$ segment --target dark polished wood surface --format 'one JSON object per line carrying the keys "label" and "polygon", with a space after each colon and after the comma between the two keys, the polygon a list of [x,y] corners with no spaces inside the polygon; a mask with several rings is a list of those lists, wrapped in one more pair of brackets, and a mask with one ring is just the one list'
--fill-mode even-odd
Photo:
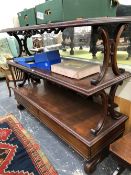
{"label": "dark polished wood surface", "polygon": [[[41,86],[43,85],[38,85],[35,87],[30,86],[26,86],[22,88],[17,89],[17,93],[21,94],[32,101],[42,109],[44,109],[43,112],[54,120],[62,126],[73,133],[77,136],[76,133],[78,134],[82,141],[86,144],[90,146],[99,139],[101,138],[101,135],[94,137],[91,133],[90,129],[96,126],[98,121],[100,120],[102,111],[102,106],[93,102],[93,101],[86,98],[87,97],[82,97],[78,94],[64,88],[51,83],[48,84],[50,85]],[[110,117],[108,117],[107,121],[103,129],[104,130],[111,128],[119,121],[115,120],[114,120]],[[125,120],[125,117],[124,117],[121,121]]]}
{"label": "dark polished wood surface", "polygon": [[[101,97],[101,99],[104,94],[101,105],[97,103],[93,102],[92,97],[88,97],[82,94],[87,95],[88,89],[86,89],[86,93],[83,93],[83,90],[76,84],[74,80],[70,79],[65,83],[65,77],[47,72],[34,69],[32,70],[14,63],[13,62],[9,62],[10,71],[13,68],[17,68],[25,72],[25,77],[29,75],[31,77],[36,79],[40,77],[45,80],[44,84],[38,84],[36,80],[34,83],[29,81],[27,86],[24,80],[20,87],[14,88],[15,97],[17,101],[19,109],[23,106],[49,128],[72,147],[82,156],[88,161],[85,164],[85,172],[91,172],[102,158],[105,153],[104,150],[109,147],[109,144],[122,135],[124,131],[125,127],[125,122],[127,119],[127,117],[119,113],[120,118],[115,121],[115,112],[107,113],[107,109],[112,107],[114,108],[114,103],[111,98],[109,105],[109,107],[107,103],[104,105],[104,101],[107,101],[107,97],[106,93],[102,90],[95,96],[99,96],[99,93],[103,93]],[[104,123],[99,131],[99,135],[93,135],[91,131],[98,126],[104,118]],[[123,75],[115,77],[115,81],[119,83],[131,74],[125,72]],[[103,87],[103,89],[109,86],[112,80],[108,79],[99,86],[101,90]],[[113,87],[112,95],[114,99],[114,94],[118,85],[114,82]],[[96,86],[95,85],[96,90],[91,92],[96,93],[99,89],[96,88],[100,85]],[[89,88],[88,82],[86,87],[86,83],[82,86]],[[43,82],[43,80],[40,81]],[[111,104],[113,103],[113,106]]]}
{"label": "dark polished wood surface", "polygon": [[50,82],[46,82],[45,85],[39,85],[35,86],[29,85],[19,88],[14,89],[16,99],[18,103],[23,105],[27,109],[42,122],[48,126],[54,132],[63,139],[75,149],[81,155],[88,160],[90,160],[97,155],[107,146],[123,133],[124,129],[124,124],[127,119],[127,117],[123,115],[119,120],[115,120],[110,117],[111,116],[107,117],[106,123],[101,131],[98,136],[93,136],[90,130],[91,128],[96,126],[101,117],[102,109],[102,105],[96,104],[92,100],[82,96],[79,94],[73,92],[72,90],[66,89],[62,87],[58,87],[57,85]]}
{"label": "dark polished wood surface", "polygon": [[113,23],[122,23],[120,24],[130,23],[131,21],[131,16],[125,17],[125,16],[123,17],[106,17],[92,18],[77,20],[63,22],[53,23],[37,25],[22,27],[13,28],[9,28],[1,30],[0,29],[0,33],[8,32],[23,31],[27,31],[37,29],[37,30],[46,29],[63,28],[70,27],[74,27],[89,26],[98,25]]}
{"label": "dark polished wood surface", "polygon": [[110,151],[119,158],[126,162],[130,165],[131,165],[131,132],[127,134],[112,144],[110,146]]}
{"label": "dark polished wood surface", "polygon": [[124,73],[118,76],[114,75],[111,70],[108,70],[104,79],[96,86],[95,86],[91,84],[91,80],[96,78],[99,75],[97,74],[93,75],[88,77],[86,77],[80,80],[72,79],[58,74],[47,71],[42,70],[34,68],[32,69],[30,69],[14,62],[12,61],[8,61],[8,64],[12,66],[16,67],[26,72],[28,72],[32,74],[36,75],[40,77],[51,81],[56,82],[56,83],[80,93],[85,95],[88,96],[89,96],[103,89],[105,89],[117,83],[122,81],[127,78],[131,77],[131,73],[127,72]]}
{"label": "dark polished wood surface", "polygon": [[[105,149],[108,148],[111,143],[123,134],[127,117],[119,113],[114,110],[116,106],[114,103],[114,98],[116,90],[119,84],[121,84],[124,79],[131,77],[131,73],[125,71],[117,68],[116,53],[117,43],[120,35],[126,25],[131,22],[131,16],[128,17],[122,17],[118,18],[114,17],[108,17],[96,18],[63,22],[38,25],[1,30],[0,33],[6,32],[10,35],[16,38],[20,46],[20,55],[22,52],[22,47],[24,47],[28,54],[27,45],[27,38],[37,33],[42,34],[45,32],[51,33],[53,30],[56,35],[59,31],[63,31],[67,27],[96,26],[102,32],[102,36],[105,48],[102,68],[100,74],[96,74],[79,80],[72,79],[55,73],[34,68],[35,69],[30,69],[14,62],[9,60],[8,64],[14,80],[15,81],[12,68],[19,69],[24,72],[24,81],[16,88],[14,88],[15,97],[20,108],[23,106],[49,128],[72,147],[88,161],[85,164],[85,171],[90,173],[99,161],[100,161]],[[115,23],[119,25],[114,38],[110,40],[108,33],[103,27],[107,22],[108,24]],[[101,102],[96,104],[93,100],[94,97],[87,97],[94,94],[97,98],[101,96]],[[104,89],[111,87],[109,95],[106,94]],[[23,35],[25,39],[21,41],[17,35]],[[40,79],[44,79],[44,84],[38,84]],[[28,84],[26,87],[25,84],[26,80],[28,80]],[[96,134],[92,135],[91,131]],[[24,45],[21,44],[24,42]]]}

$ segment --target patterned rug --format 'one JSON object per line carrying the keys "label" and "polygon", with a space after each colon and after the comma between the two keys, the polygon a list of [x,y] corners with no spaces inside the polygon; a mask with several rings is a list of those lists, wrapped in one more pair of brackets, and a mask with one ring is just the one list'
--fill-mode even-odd
{"label": "patterned rug", "polygon": [[49,161],[40,149],[40,147],[27,132],[14,116],[10,114],[10,115],[1,118],[0,121],[0,175],[57,175],[57,173],[52,166]]}

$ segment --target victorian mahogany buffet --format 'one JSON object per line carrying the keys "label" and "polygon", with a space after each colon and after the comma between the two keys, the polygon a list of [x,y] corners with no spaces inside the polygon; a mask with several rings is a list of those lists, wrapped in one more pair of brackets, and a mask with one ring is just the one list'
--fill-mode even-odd
{"label": "victorian mahogany buffet", "polygon": [[[26,45],[27,38],[37,33],[52,32],[57,33],[64,30],[66,27],[95,26],[102,37],[104,48],[104,56],[103,63],[100,74],[96,74],[79,80],[71,79],[57,74],[42,70],[36,69],[37,68],[30,69],[20,65],[12,61],[7,62],[9,66],[13,79],[16,76],[17,70],[21,70],[24,74],[24,79],[22,83],[18,85],[18,87],[14,88],[15,97],[18,103],[18,108],[24,107],[61,138],[76,150],[80,155],[86,159],[86,162],[84,167],[86,172],[91,172],[97,164],[104,156],[106,151],[111,143],[123,134],[127,117],[115,110],[117,106],[114,102],[115,93],[119,85],[127,78],[131,77],[131,73],[127,72],[123,69],[119,69],[117,65],[117,48],[121,34],[131,20],[131,17],[111,18],[106,17],[104,18],[99,18],[74,21],[51,24],[47,24],[17,28],[2,30],[1,32],[6,32],[16,38],[20,47],[20,55],[21,55],[23,47],[28,54],[30,53]],[[119,25],[114,29],[114,34],[111,38],[108,29],[103,25],[108,23],[109,24],[116,23]],[[23,42],[18,37],[21,33],[24,37]],[[105,89],[110,87],[110,91],[107,95]]]}

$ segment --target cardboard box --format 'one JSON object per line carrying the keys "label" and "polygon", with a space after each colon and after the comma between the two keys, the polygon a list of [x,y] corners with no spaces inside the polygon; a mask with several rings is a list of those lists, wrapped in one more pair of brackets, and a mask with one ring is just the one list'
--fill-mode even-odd
{"label": "cardboard box", "polygon": [[37,23],[38,24],[53,22],[57,22],[74,20],[78,18],[91,18],[95,17],[112,16],[116,16],[116,6],[112,4],[110,0],[69,0],[48,0],[48,1],[39,5],[35,6]]}
{"label": "cardboard box", "polygon": [[21,27],[26,26],[32,25],[36,25],[36,19],[35,8],[29,8],[31,9],[26,9],[18,13],[18,17],[19,21]]}

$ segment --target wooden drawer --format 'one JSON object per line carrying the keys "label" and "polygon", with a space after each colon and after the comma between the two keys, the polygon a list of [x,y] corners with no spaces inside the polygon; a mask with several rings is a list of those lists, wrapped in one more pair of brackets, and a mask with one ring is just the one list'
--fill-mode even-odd
{"label": "wooden drawer", "polygon": [[43,113],[42,108],[41,110],[39,109],[35,106],[33,106],[32,102],[28,102],[30,101],[28,100],[16,93],[15,92],[15,97],[18,103],[25,107],[27,110],[37,118],[44,124],[49,128],[57,135],[74,149],[83,157],[88,160],[90,160],[90,147],[89,147],[81,141],[76,138],[75,136],[58,124],[49,117]]}

